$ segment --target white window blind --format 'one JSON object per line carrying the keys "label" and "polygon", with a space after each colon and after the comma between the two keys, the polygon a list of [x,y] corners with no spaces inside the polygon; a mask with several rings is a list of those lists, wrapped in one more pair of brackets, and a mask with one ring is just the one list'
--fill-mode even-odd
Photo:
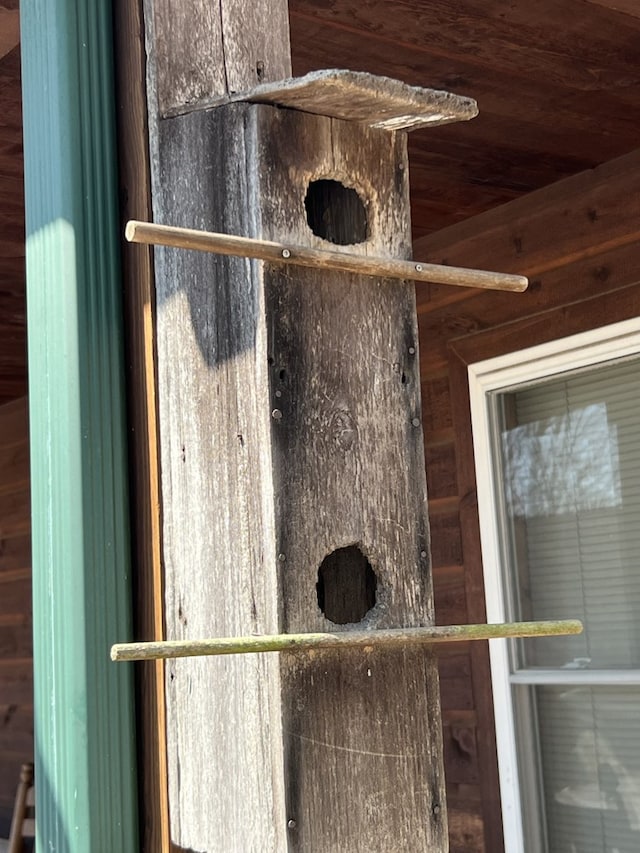
{"label": "white window blind", "polygon": [[[582,618],[586,629],[583,636],[520,641],[513,656],[513,690],[520,694],[514,706],[522,710],[518,728],[529,741],[522,753],[535,758],[536,768],[520,765],[528,808],[543,812],[529,815],[526,822],[546,824],[548,853],[634,853],[640,850],[640,687],[608,685],[607,677],[618,672],[640,671],[640,362],[630,361],[560,379],[555,379],[502,397],[501,453],[506,523],[503,528],[511,557],[505,589],[510,589],[513,615],[528,619]],[[588,685],[575,683],[576,670],[588,675]]]}

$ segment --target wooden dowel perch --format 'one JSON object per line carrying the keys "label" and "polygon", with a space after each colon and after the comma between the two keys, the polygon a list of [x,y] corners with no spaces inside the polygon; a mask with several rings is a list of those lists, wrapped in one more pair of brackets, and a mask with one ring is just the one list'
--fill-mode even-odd
{"label": "wooden dowel perch", "polygon": [[259,259],[275,263],[291,264],[322,269],[339,270],[363,275],[478,288],[519,292],[526,290],[529,280],[522,276],[404,260],[356,255],[350,253],[329,251],[238,236],[143,222],[132,220],[126,224],[125,237],[130,242],[165,246]]}
{"label": "wooden dowel perch", "polygon": [[111,650],[111,658],[115,661],[151,660],[192,656],[241,654],[263,652],[303,652],[307,650],[347,647],[371,648],[375,646],[400,647],[421,643],[428,644],[445,642],[577,634],[583,631],[582,623],[577,620],[441,626],[365,631],[347,631],[335,633],[318,633],[244,636],[197,640],[174,640],[115,644]]}

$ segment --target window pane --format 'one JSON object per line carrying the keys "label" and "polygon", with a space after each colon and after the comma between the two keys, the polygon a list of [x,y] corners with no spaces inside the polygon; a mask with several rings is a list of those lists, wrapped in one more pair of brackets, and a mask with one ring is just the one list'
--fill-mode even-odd
{"label": "window pane", "polygon": [[536,689],[541,765],[550,853],[630,853],[640,849],[640,691],[636,689],[542,687]]}
{"label": "window pane", "polygon": [[502,448],[506,504],[509,520],[515,593],[515,616],[527,619],[581,618],[586,628],[584,635],[568,638],[545,638],[523,641],[524,666],[614,668],[640,667],[640,509],[640,367],[637,360],[541,385],[505,397]]}

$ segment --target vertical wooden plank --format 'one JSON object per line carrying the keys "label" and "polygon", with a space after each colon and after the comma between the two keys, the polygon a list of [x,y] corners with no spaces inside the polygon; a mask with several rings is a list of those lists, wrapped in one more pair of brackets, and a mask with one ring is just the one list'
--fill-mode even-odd
{"label": "vertical wooden plank", "polygon": [[[274,633],[279,629],[274,525],[266,328],[261,264],[171,249],[156,252],[158,378],[161,462],[163,481],[163,549],[166,629],[168,638],[196,638],[258,632]],[[265,655],[219,659],[184,659],[167,664],[167,721],[171,840],[188,849],[281,851],[286,847],[278,657]],[[158,128],[158,149],[163,168],[154,199],[155,219],[256,236],[261,236],[256,107],[234,105],[164,120]],[[198,193],[191,185],[197,175]]]}
{"label": "vertical wooden plank", "polygon": [[158,108],[161,115],[217,97],[223,97],[227,89],[223,58],[223,45],[219,3],[196,0],[145,0],[145,17],[149,42],[153,46],[157,85]]}
{"label": "vertical wooden plank", "polygon": [[[411,285],[364,277],[286,270],[243,259],[159,248],[156,253],[158,387],[167,637],[186,638],[246,633],[349,628],[348,620],[379,628],[433,623],[414,292]],[[299,659],[270,656],[176,660],[166,664],[167,744],[171,843],[185,849],[316,852],[422,848],[441,853],[447,845],[437,672],[431,651],[325,654]],[[348,251],[408,257],[411,249],[405,136],[266,106],[237,104],[197,111],[151,67],[151,104],[158,90],[161,117],[151,115],[153,210],[156,221],[326,247],[325,237],[350,244],[349,230],[364,222],[363,242]],[[276,34],[263,35],[265,9],[235,1],[221,4],[225,93],[289,71],[283,7],[268,9]],[[339,182],[351,196],[329,211],[322,206]],[[356,617],[349,608],[359,597],[369,602]],[[314,202],[305,198],[311,182],[321,182]],[[319,583],[319,567],[328,556],[331,564]],[[359,582],[355,568],[376,577]],[[200,96],[199,106],[217,99],[211,93]],[[149,55],[153,58],[154,34],[148,29]],[[348,577],[344,590],[333,582]]]}
{"label": "vertical wooden plank", "polygon": [[[261,267],[247,262],[158,252],[156,274],[159,417],[163,495],[163,564],[166,578],[167,636],[194,636],[277,629],[275,574],[259,568],[274,566],[273,514],[269,448],[264,319],[261,304]],[[255,133],[245,110],[164,121],[161,116],[183,113],[201,104],[224,101],[230,91],[290,76],[287,3],[264,0],[254,3],[144,0],[154,218],[260,236],[255,174]],[[273,658],[177,664],[167,672],[167,767],[170,795],[170,842],[182,848],[278,851],[285,848],[278,663]]]}
{"label": "vertical wooden plank", "polygon": [[149,34],[156,66],[158,107],[161,116],[167,116],[208,104],[224,101],[229,94],[250,89],[262,82],[278,80],[291,76],[291,66],[289,46],[289,25],[287,3],[270,0],[255,0],[249,4],[241,0],[223,0],[217,2],[198,0],[145,0]]}
{"label": "vertical wooden plank", "polygon": [[[155,298],[151,252],[148,247],[124,248],[122,255],[124,296],[131,474],[132,535],[134,552],[135,633],[138,638],[163,639],[164,631],[160,528],[160,500],[156,398],[154,327]],[[144,25],[141,0],[114,0],[114,36],[118,61],[115,65],[121,225],[131,218],[151,219],[151,196],[145,76]],[[145,853],[169,850],[169,834],[164,687],[164,663],[158,662],[139,665],[136,671],[137,739],[140,764],[139,784],[141,841]]]}
{"label": "vertical wooden plank", "polygon": [[[465,570],[465,583],[468,620],[472,622],[486,620],[485,598],[479,523],[477,511],[477,495],[470,411],[467,363],[452,349],[450,357],[450,380],[453,424],[455,429],[460,500],[460,524]],[[473,643],[471,649],[473,692],[480,730],[490,734],[478,739],[478,760],[483,773],[483,784],[481,788],[484,823],[485,849],[499,853],[505,850],[502,826],[502,815],[495,735],[495,724],[488,643]]]}
{"label": "vertical wooden plank", "polygon": [[[376,605],[364,623],[373,627],[430,623],[433,619],[413,288],[386,281],[268,268],[256,262],[163,249],[156,254],[158,310],[158,375],[164,510],[163,535],[167,636],[180,638],[333,627],[320,612],[316,587],[320,562],[334,550],[358,544],[377,574]],[[434,851],[444,850],[446,832],[436,669],[430,652],[411,650],[401,654],[323,655],[299,662],[266,657],[174,661],[168,665],[167,700],[171,841],[187,848],[284,850],[369,850],[383,838],[386,848],[421,844]],[[358,189],[365,201],[370,238],[359,251],[409,254],[405,138],[267,106],[238,104],[161,121],[157,141],[163,168],[155,199],[156,218],[194,227],[321,244],[306,223],[305,196],[310,181],[333,179]],[[198,175],[199,193],[190,192],[189,175]]]}
{"label": "vertical wooden plank", "polygon": [[[375,603],[359,625],[374,628],[433,623],[433,610],[429,555],[414,287],[365,277],[271,268],[266,282],[277,546],[282,596],[282,626],[285,631],[348,630],[353,624],[336,624],[323,613],[317,587],[321,563],[334,551],[355,546],[369,561],[376,576]],[[409,649],[400,654],[385,652],[281,656],[289,845],[291,851],[445,850],[447,837],[437,675],[431,652]],[[311,245],[326,245],[308,226],[305,199],[310,183],[318,179],[338,181],[360,193],[366,211],[368,240],[347,250],[407,257],[410,245],[406,137],[285,110],[270,113],[262,132],[266,160],[261,164],[263,212],[270,237]],[[324,212],[325,223],[333,215],[350,217],[348,203]],[[344,557],[343,571],[356,572],[356,563]],[[354,589],[349,585],[336,593],[353,599]],[[337,575],[325,583],[340,583]]]}
{"label": "vertical wooden plank", "polygon": [[31,581],[30,493],[29,470],[29,426],[27,397],[23,397],[0,406],[0,662],[19,667],[23,684],[19,693],[12,689],[11,681],[0,668],[0,765],[4,769],[0,776],[0,829],[5,825],[7,834],[14,801],[20,761],[33,760],[33,675]]}
{"label": "vertical wooden plank", "polygon": [[247,91],[260,83],[285,79],[291,76],[289,21],[287,3],[259,0],[247,4],[245,0],[222,0],[221,7],[225,73],[228,93]]}

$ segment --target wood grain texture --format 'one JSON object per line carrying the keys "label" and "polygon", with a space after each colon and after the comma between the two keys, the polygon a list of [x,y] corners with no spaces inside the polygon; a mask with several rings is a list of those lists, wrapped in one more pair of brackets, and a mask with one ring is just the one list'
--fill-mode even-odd
{"label": "wood grain texture", "polygon": [[637,80],[638,20],[579,0],[547,0],[533,4],[518,0],[506,10],[501,2],[405,2],[394,4],[392,14],[386,0],[364,4],[307,0],[290,0],[294,73],[303,74],[316,68],[343,67],[392,76],[412,84],[453,90],[477,99],[481,115],[472,122],[440,128],[410,137],[412,172],[412,213],[416,237],[429,233],[637,148],[628,111],[637,111],[632,94]]}
{"label": "wood grain texture", "polygon": [[[164,635],[162,570],[161,563],[159,473],[156,397],[154,327],[155,298],[151,252],[147,247],[122,247],[122,269],[124,288],[127,381],[130,431],[132,539],[135,555],[134,561],[135,635],[141,639],[162,639]],[[120,215],[122,226],[132,216],[151,218],[149,149],[145,79],[144,28],[141,0],[114,0],[114,36],[118,61],[116,65],[117,119],[119,162]],[[169,850],[169,833],[164,686],[164,666],[157,662],[138,667],[136,676],[141,842],[144,853]]]}
{"label": "wood grain texture", "polygon": [[[113,644],[110,655],[113,661],[179,659],[188,657],[236,655],[262,653],[281,653],[306,656],[314,652],[327,650],[338,651],[358,649],[366,655],[374,650],[395,651],[406,651],[416,647],[510,637],[531,637],[578,634],[584,630],[579,620],[557,620],[553,621],[524,621],[513,623],[424,626],[402,628],[291,633],[282,633],[273,635],[255,634],[245,636],[196,639],[147,641]],[[349,624],[358,624],[354,620]]]}
{"label": "wood grain texture", "polygon": [[289,41],[289,24],[288,5],[286,0],[255,0],[249,4],[241,0],[221,0],[225,72],[229,94],[246,91],[252,88],[258,83],[282,80],[291,76],[291,63]]}
{"label": "wood grain texture", "polygon": [[157,95],[160,115],[167,116],[225,100],[233,93],[250,89],[262,82],[283,79],[291,75],[289,48],[289,27],[286,2],[259,0],[248,5],[238,0],[223,0],[219,3],[177,0],[145,0],[146,19],[148,23],[148,36],[157,69]]}
{"label": "wood grain texture", "polygon": [[0,7],[0,59],[6,55],[18,45],[20,39],[19,12],[18,8],[8,9],[4,5]]}
{"label": "wood grain texture", "polygon": [[[592,170],[530,196],[526,205],[517,201],[433,237],[435,255],[456,262],[487,252],[496,264],[502,261],[506,267],[530,271],[540,268],[519,305],[490,297],[484,300],[470,291],[463,300],[448,301],[443,288],[430,288],[432,298],[422,301],[420,321],[424,395],[433,403],[427,438],[440,435],[438,430],[453,427],[458,498],[458,523],[439,526],[440,514],[432,519],[434,553],[449,554],[453,543],[464,564],[463,572],[445,569],[434,571],[436,614],[460,619],[463,609],[471,622],[484,619],[484,593],[468,390],[467,368],[470,363],[636,316],[640,297],[638,284],[637,211],[626,190],[637,178],[637,155],[632,154],[600,169]],[[492,851],[502,849],[497,767],[493,737],[493,713],[488,652],[480,643],[470,648],[470,688],[477,715],[478,762],[483,774],[480,809],[460,794],[453,805],[452,848],[456,847],[454,826],[466,816],[483,815],[484,848]],[[437,488],[445,488],[451,473],[433,470]],[[462,708],[464,697],[459,684],[455,687]],[[522,246],[509,237],[519,235]]]}
{"label": "wood grain texture", "polygon": [[[470,262],[481,264],[490,257],[494,265],[499,256],[504,271],[519,272],[534,277],[574,262],[595,257],[605,252],[637,242],[640,218],[640,151],[632,153],[533,193],[525,199],[519,200],[415,242],[414,249],[432,261],[464,264]],[[443,300],[455,301],[455,297],[434,286],[430,291],[430,302]],[[624,199],[624,216],[620,216],[620,204]]]}
{"label": "wood grain texture", "polygon": [[[280,556],[283,631],[337,629],[319,610],[316,592],[319,565],[333,550],[355,544],[369,558],[378,579],[376,604],[361,623],[372,628],[431,623],[433,616],[429,568],[422,438],[417,417],[420,405],[413,288],[378,279],[368,291],[365,282],[349,275],[270,269],[266,275],[272,408],[282,413],[273,420],[277,552]],[[290,829],[289,850],[381,851],[392,847],[442,850],[446,835],[435,663],[430,655],[414,650],[400,655],[374,651],[365,663],[354,654],[282,658],[287,816],[296,825]],[[303,236],[321,246],[321,240],[309,234],[302,207],[308,182],[326,176],[356,188],[366,203],[371,239],[347,250],[407,256],[410,241],[405,140],[401,137],[333,120],[277,110],[269,134],[264,200],[269,227],[293,240]],[[358,790],[358,797],[347,797],[344,792]]]}
{"label": "wood grain texture", "polygon": [[429,264],[388,257],[362,256],[351,253],[312,248],[300,244],[261,240],[240,235],[219,233],[131,219],[126,223],[125,238],[130,242],[149,245],[158,245],[261,260],[285,266],[301,266],[311,268],[317,272],[348,272],[374,278],[390,278],[405,281],[443,283],[456,286],[523,292],[528,286],[527,278],[502,273]]}
{"label": "wood grain texture", "polygon": [[269,103],[319,115],[350,121],[360,121],[371,126],[391,130],[410,130],[472,119],[478,112],[476,101],[449,92],[411,86],[392,78],[341,69],[313,71],[303,77],[285,80],[276,84],[264,84],[247,93],[243,99],[259,103]]}
{"label": "wood grain texture", "polygon": [[[163,509],[166,638],[189,638],[257,632],[271,633],[279,630],[270,441],[270,415],[262,269],[257,262],[174,250],[156,251],[158,393]],[[174,661],[167,665],[166,693],[171,842],[187,849],[284,850],[285,821],[278,660],[265,656],[239,658]],[[261,108],[235,105],[208,112],[195,112],[160,122],[155,145],[161,172],[154,172],[154,218],[262,237],[257,120]],[[198,175],[198,192],[190,183]]]}
{"label": "wood grain texture", "polygon": [[4,769],[0,775],[0,825],[10,818],[20,764],[33,759],[33,704],[30,509],[28,412],[26,397],[0,406],[0,765]]}
{"label": "wood grain texture", "polygon": [[640,17],[640,7],[636,1],[637,0],[586,0],[586,2],[602,7],[606,9],[636,17]]}
{"label": "wood grain texture", "polygon": [[[23,167],[20,48],[14,45],[4,56],[0,47],[0,404],[22,397],[27,393],[25,273]],[[18,0],[4,0],[0,5],[0,12],[5,11],[0,23],[0,41],[8,45],[18,34]]]}
{"label": "wood grain texture", "polygon": [[[255,632],[337,629],[319,611],[316,590],[318,566],[334,549],[358,543],[378,575],[378,599],[364,624],[378,627],[432,623],[433,615],[427,552],[428,544],[413,287],[380,280],[366,290],[355,276],[285,270],[244,260],[165,250],[157,251],[159,396],[164,512],[163,526],[167,637],[188,638]],[[391,844],[443,851],[446,837],[437,680],[434,657],[423,650],[400,653],[371,652],[365,666],[350,654],[318,653],[302,660],[285,656],[276,668],[265,658],[217,661],[179,660],[168,665],[167,710],[172,842],[188,847],[323,851],[388,850]],[[329,177],[356,188],[365,201],[372,239],[344,250],[374,255],[384,250],[406,258],[410,250],[405,140],[388,133],[266,106],[232,105],[162,121],[157,132],[163,183],[157,186],[155,218],[170,210],[176,223],[323,246],[307,225],[303,204],[309,180]],[[215,764],[201,747],[203,726],[218,746]],[[198,195],[189,190],[184,160],[200,178]],[[251,782],[250,822],[246,815],[248,778]],[[358,799],[345,798],[345,791],[358,789]]]}
{"label": "wood grain texture", "polygon": [[223,56],[223,42],[219,3],[200,3],[195,0],[148,0],[145,4],[145,18],[148,35],[148,43],[152,46],[157,72],[157,94],[160,113],[164,115],[169,111],[199,104],[204,98],[223,97],[227,88]]}

